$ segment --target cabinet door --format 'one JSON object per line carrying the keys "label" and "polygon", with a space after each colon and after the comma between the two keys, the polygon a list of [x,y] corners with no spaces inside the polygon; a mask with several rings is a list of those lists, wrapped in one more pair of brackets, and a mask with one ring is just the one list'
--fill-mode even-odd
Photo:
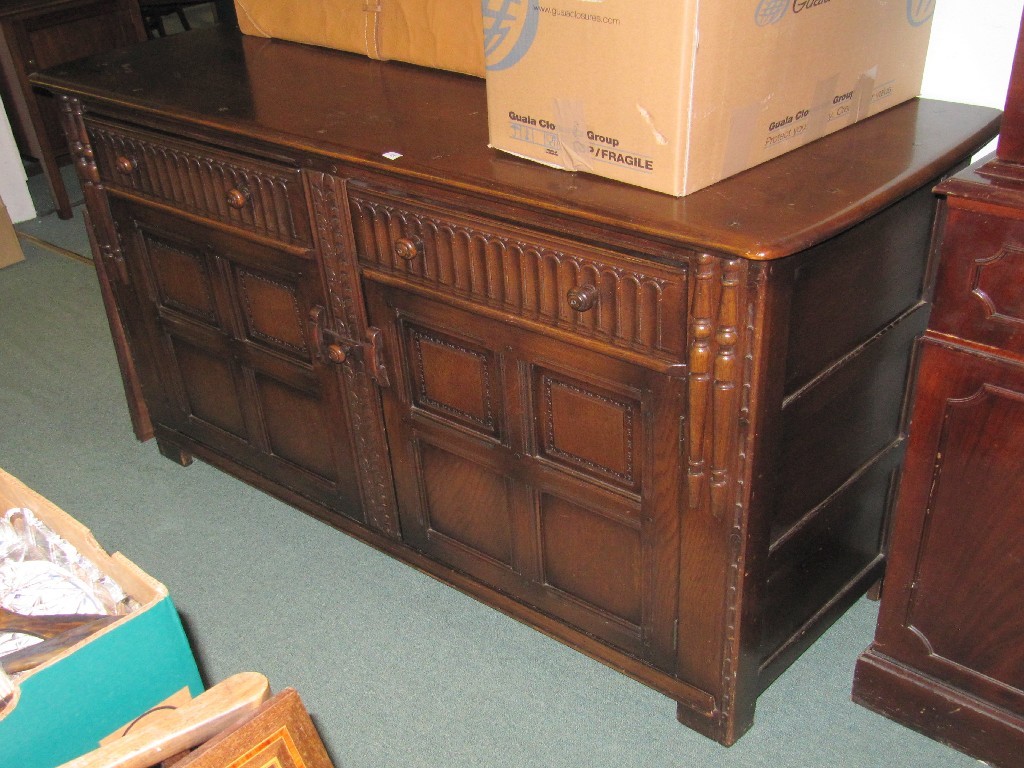
{"label": "cabinet door", "polygon": [[137,300],[124,309],[144,392],[158,438],[188,451],[198,445],[304,497],[362,520],[350,435],[336,367],[323,359],[316,343],[318,322],[326,322],[327,306],[316,262],[309,250],[269,246],[152,208],[113,198],[110,206],[123,240],[128,274]]}
{"label": "cabinet door", "polygon": [[669,414],[678,412],[682,390],[680,382],[646,369],[391,287],[368,282],[366,292],[372,324],[384,330],[394,385],[384,392],[385,417],[395,474],[403,537],[416,548],[531,606],[663,667],[671,664],[678,579],[678,494],[680,475],[679,424]]}
{"label": "cabinet door", "polygon": [[1024,643],[1024,486],[1024,363],[961,350],[926,339],[922,347],[913,420],[893,532],[890,559],[875,648],[898,662],[1016,714],[1024,714]]}

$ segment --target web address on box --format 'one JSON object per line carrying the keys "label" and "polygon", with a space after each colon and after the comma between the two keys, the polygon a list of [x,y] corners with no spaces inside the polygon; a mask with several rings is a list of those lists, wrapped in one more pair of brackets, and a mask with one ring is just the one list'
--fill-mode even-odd
{"label": "web address on box", "polygon": [[621,24],[621,19],[617,17],[604,16],[599,14],[589,13],[535,4],[534,9],[540,13],[550,15],[555,17],[613,25],[617,25]]}

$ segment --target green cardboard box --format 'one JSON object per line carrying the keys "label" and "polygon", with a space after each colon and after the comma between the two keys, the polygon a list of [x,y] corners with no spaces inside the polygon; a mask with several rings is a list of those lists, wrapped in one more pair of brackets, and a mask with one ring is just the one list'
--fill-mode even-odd
{"label": "green cardboard box", "polygon": [[96,748],[101,739],[185,687],[195,697],[204,689],[191,648],[167,589],[119,553],[106,554],[86,527],[0,468],[0,515],[10,508],[26,508],[68,542],[112,580],[139,606],[41,666],[11,677],[17,690],[0,712],[0,768],[52,768]]}

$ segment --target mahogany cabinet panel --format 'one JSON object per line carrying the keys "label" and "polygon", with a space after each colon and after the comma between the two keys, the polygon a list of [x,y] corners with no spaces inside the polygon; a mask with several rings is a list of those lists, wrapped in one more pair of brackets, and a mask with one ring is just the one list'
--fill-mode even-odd
{"label": "mahogany cabinet panel", "polygon": [[1024,542],[1017,534],[1024,522],[1024,455],[1019,446],[1024,429],[1024,362],[927,338],[922,344],[913,426],[892,537],[892,553],[875,641],[858,663],[854,699],[907,725],[1000,766],[1018,765],[1024,738],[1024,593]]}
{"label": "mahogany cabinet panel", "polygon": [[946,217],[943,232],[943,264],[936,287],[934,315],[930,325],[935,331],[1024,355],[1024,214],[1019,210],[1006,207],[990,208],[983,211],[951,204]]}
{"label": "mahogany cabinet panel", "polygon": [[673,658],[678,576],[676,512],[681,465],[674,415],[683,397],[681,381],[465,312],[401,289],[378,284],[369,272],[366,288],[371,324],[382,329],[395,382],[384,394],[385,410],[404,538],[424,552],[616,646],[664,666]]}

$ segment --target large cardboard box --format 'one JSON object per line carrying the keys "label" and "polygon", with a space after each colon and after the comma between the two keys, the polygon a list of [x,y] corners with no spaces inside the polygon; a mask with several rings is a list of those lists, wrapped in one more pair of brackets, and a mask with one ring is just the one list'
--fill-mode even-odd
{"label": "large cardboard box", "polygon": [[929,38],[934,0],[689,0],[662,4],[617,0],[484,0],[485,41],[490,142],[497,149],[567,170],[584,171],[674,195],[685,195],[918,95]]}
{"label": "large cardboard box", "polygon": [[4,203],[0,199],[0,268],[6,267],[24,260],[24,254],[8,211]]}
{"label": "large cardboard box", "polygon": [[166,588],[118,553],[107,555],[86,527],[4,471],[0,469],[0,515],[13,508],[30,510],[46,527],[55,532],[122,589],[133,607],[130,612],[43,664],[13,677],[16,688],[13,698],[0,705],[0,765],[22,768],[51,768],[95,748],[103,737],[185,687],[194,697],[204,690],[195,660]]}
{"label": "large cardboard box", "polygon": [[364,54],[377,60],[395,60],[484,77],[481,0],[234,0],[240,30],[246,34],[304,43]]}

